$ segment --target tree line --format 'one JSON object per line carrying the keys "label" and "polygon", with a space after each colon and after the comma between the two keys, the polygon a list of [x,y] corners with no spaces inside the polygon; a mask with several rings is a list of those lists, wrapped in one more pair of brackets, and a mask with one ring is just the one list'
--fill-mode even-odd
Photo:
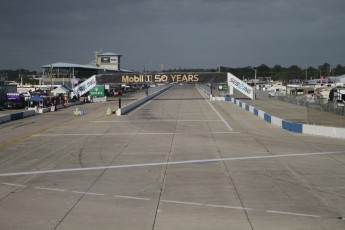
{"label": "tree line", "polygon": [[[270,67],[264,64],[257,66],[238,67],[236,68],[221,66],[217,68],[204,70],[198,69],[198,72],[230,72],[236,76],[242,79],[253,79],[255,75],[255,69],[257,74],[257,78],[271,78],[272,80],[281,81],[297,80],[304,81],[302,80],[319,79],[321,77],[325,78],[331,76],[339,76],[345,74],[345,67],[339,64],[333,68],[327,63],[322,64],[317,67],[302,68],[296,65],[292,65],[289,67],[284,67],[280,65],[276,65],[272,67]],[[184,72],[191,71],[196,71],[191,69],[186,69],[178,70],[168,70],[171,71],[180,71]]]}
{"label": "tree line", "polygon": [[340,65],[340,64],[333,68],[327,63],[322,64],[324,65],[320,65],[316,68],[314,67],[302,68],[296,65],[293,65],[289,67],[283,67],[279,65],[272,66],[272,68],[268,66],[263,64],[259,66],[255,67],[233,68],[221,67],[221,71],[228,71],[239,77],[243,77],[247,79],[253,78],[254,73],[255,75],[254,68],[257,72],[257,77],[269,77],[273,80],[279,80],[283,81],[292,80],[301,80],[299,81],[305,80],[325,78],[331,76],[339,76],[345,74],[345,66]]}
{"label": "tree line", "polygon": [[[287,81],[292,80],[300,80],[319,79],[320,77],[339,76],[345,74],[345,67],[340,64],[332,68],[330,64],[326,63],[317,67],[302,68],[296,65],[292,65],[289,67],[284,67],[280,65],[276,65],[272,67],[264,64],[257,66],[238,67],[236,68],[230,67],[220,66],[216,68],[206,69],[174,69],[166,70],[166,72],[230,72],[236,76],[242,79],[253,79],[255,74],[255,69],[257,74],[257,78],[270,78],[273,80]],[[13,81],[26,83],[31,84],[37,84],[37,80],[32,78],[32,76],[39,76],[41,73],[24,69],[18,69],[16,70],[0,70],[0,76],[6,76],[8,81]]]}
{"label": "tree line", "polygon": [[33,76],[39,76],[39,74],[41,74],[36,71],[32,71],[24,69],[18,69],[16,70],[0,70],[0,77],[6,77],[7,82],[8,81],[23,82],[23,84],[38,84],[38,80],[37,79],[33,79]]}

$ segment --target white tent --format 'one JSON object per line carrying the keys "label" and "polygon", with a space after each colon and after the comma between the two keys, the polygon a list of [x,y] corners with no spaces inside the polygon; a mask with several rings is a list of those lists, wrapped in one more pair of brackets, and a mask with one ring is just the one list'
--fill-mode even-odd
{"label": "white tent", "polygon": [[345,85],[345,75],[342,75],[337,78],[339,83],[344,83]]}
{"label": "white tent", "polygon": [[65,87],[61,85],[62,86],[59,86],[50,92],[54,95],[55,96],[56,96],[60,94],[69,94],[70,90]]}

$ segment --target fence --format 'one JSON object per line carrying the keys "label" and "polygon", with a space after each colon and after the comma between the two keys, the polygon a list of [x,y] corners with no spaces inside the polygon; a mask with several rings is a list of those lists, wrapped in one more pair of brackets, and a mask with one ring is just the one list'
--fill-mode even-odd
{"label": "fence", "polygon": [[[286,111],[287,115],[292,121],[306,124],[315,125],[337,127],[345,127],[345,108],[343,103],[333,102],[327,100],[329,99],[321,99],[314,96],[308,95],[303,96],[289,95],[284,95],[276,91],[273,96],[270,96],[268,91],[256,90],[256,99],[258,99],[250,104],[256,105],[270,101],[274,104],[274,101],[283,101],[293,105],[298,105],[298,107],[291,106],[291,110],[287,109],[288,105],[286,105],[286,108],[281,108]],[[224,92],[218,90],[217,85],[212,85],[212,95],[216,97],[223,96]],[[234,97],[238,99],[249,100],[239,92],[234,89]],[[299,116],[294,115],[295,111],[293,110],[298,110]]]}
{"label": "fence", "polygon": [[[345,108],[343,102],[334,101],[330,101],[326,99],[319,98],[315,96],[309,95],[298,96],[294,95],[282,95],[277,94],[274,96],[269,96],[268,92],[257,90],[257,98],[262,100],[277,100],[286,102],[291,104],[298,105],[305,108],[305,119],[304,123],[308,124],[325,126],[338,127],[345,127]],[[328,115],[324,116],[326,112]]]}
{"label": "fence", "polygon": [[310,95],[299,96],[293,95],[284,95],[276,93],[277,94],[273,97],[269,96],[268,92],[257,90],[257,98],[266,99],[270,99],[284,101],[289,103],[298,105],[317,110],[323,111],[340,115],[345,115],[345,110],[344,103],[335,101],[330,101],[327,99],[323,99]]}

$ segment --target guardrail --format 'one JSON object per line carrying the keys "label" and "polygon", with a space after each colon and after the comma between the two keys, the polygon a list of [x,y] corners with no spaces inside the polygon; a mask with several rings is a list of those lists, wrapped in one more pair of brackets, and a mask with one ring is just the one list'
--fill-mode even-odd
{"label": "guardrail", "polygon": [[228,101],[233,103],[257,116],[266,121],[285,130],[297,133],[306,134],[336,138],[345,138],[345,128],[330,127],[324,126],[311,125],[293,122],[276,117],[269,114],[252,106],[234,98],[230,97],[216,97],[213,99],[220,101]]}

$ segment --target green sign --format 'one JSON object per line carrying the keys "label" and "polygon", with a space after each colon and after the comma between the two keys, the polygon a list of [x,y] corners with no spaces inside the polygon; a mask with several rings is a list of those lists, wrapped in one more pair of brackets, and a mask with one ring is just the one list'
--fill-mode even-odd
{"label": "green sign", "polygon": [[104,97],[104,93],[105,89],[104,85],[98,85],[94,87],[88,92],[90,92],[90,96],[95,97]]}
{"label": "green sign", "polygon": [[228,90],[228,84],[219,84],[218,87],[219,90]]}

